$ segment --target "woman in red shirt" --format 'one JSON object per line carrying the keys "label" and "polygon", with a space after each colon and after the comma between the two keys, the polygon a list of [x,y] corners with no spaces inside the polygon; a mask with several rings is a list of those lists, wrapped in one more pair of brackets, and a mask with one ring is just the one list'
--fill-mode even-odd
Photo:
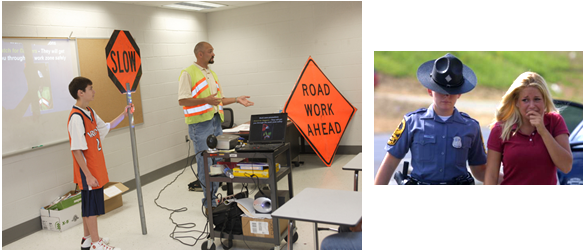
{"label": "woman in red shirt", "polygon": [[496,112],[496,117],[488,141],[487,165],[485,177],[485,184],[497,184],[501,162],[504,168],[504,177],[501,184],[557,184],[557,168],[566,174],[571,170],[573,161],[568,138],[569,132],[563,119],[554,105],[546,83],[542,76],[533,72],[525,72],[516,79],[504,96]]}

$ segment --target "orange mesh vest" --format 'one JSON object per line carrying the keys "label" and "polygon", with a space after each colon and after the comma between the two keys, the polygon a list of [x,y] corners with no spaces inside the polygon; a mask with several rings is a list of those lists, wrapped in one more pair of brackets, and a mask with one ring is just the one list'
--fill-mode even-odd
{"label": "orange mesh vest", "polygon": [[[69,116],[69,124],[70,122],[70,118],[75,114],[80,115],[83,120],[85,131],[84,135],[87,143],[87,149],[82,151],[83,156],[90,172],[97,180],[99,184],[99,187],[94,187],[91,189],[97,189],[109,182],[108,175],[105,163],[99,132],[97,128],[96,118],[93,109],[87,107],[91,114],[91,119],[82,111],[74,106]],[[74,172],[74,182],[78,185],[81,190],[88,190],[89,188],[84,174],[73,154]],[[69,138],[71,142],[71,137],[69,133]]]}

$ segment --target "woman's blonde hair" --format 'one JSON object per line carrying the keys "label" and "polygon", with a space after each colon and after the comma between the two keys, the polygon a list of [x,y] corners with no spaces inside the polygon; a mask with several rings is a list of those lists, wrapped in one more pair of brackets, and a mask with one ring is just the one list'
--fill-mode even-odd
{"label": "woman's blonde hair", "polygon": [[513,125],[517,125],[517,129],[522,126],[522,118],[516,104],[519,98],[519,93],[525,88],[530,87],[534,87],[538,89],[542,95],[545,105],[545,114],[551,112],[557,112],[557,109],[554,104],[552,97],[545,80],[542,76],[534,72],[525,72],[517,77],[503,97],[496,111],[494,122],[492,125],[493,128],[495,122],[501,122],[502,130],[501,139],[505,141],[510,138]]}

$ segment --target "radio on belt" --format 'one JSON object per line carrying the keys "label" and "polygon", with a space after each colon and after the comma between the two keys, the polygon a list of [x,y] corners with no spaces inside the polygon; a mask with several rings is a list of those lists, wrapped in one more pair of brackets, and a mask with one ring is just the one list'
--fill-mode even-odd
{"label": "radio on belt", "polygon": [[217,149],[226,150],[234,149],[238,142],[238,135],[220,135],[216,137],[217,141],[218,142],[216,147]]}

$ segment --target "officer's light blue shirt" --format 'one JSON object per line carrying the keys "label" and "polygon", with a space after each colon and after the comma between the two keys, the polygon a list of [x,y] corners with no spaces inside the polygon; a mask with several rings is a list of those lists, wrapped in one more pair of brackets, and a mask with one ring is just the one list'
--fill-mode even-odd
{"label": "officer's light blue shirt", "polygon": [[426,182],[449,182],[460,176],[466,175],[468,171],[466,165],[466,161],[471,165],[482,165],[486,163],[486,154],[480,128],[479,123],[468,115],[455,109],[451,117],[444,122],[434,111],[433,104],[427,109],[423,108],[405,115],[401,123],[387,143],[385,149],[393,156],[401,160],[410,149],[412,157],[411,164],[413,168],[411,176],[418,180]]}

